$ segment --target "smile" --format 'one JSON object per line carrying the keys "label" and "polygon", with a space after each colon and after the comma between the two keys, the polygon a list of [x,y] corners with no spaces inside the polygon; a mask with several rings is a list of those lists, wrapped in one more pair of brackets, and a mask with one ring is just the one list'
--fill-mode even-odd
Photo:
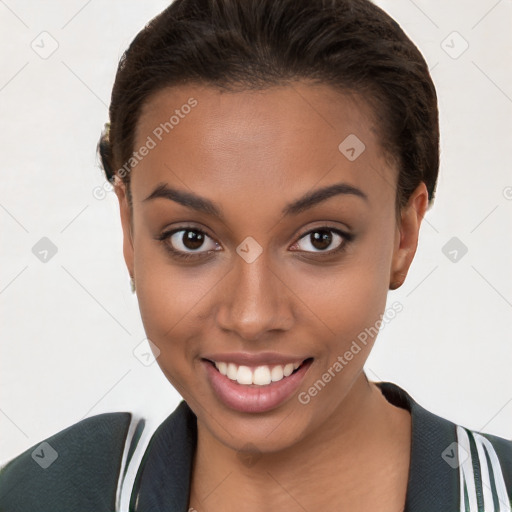
{"label": "smile", "polygon": [[289,361],[284,361],[280,364],[273,360],[271,364],[263,364],[262,358],[258,361],[241,361],[239,356],[239,363],[243,362],[247,364],[238,364],[232,361],[224,361],[219,356],[218,360],[202,358],[202,363],[205,370],[207,379],[214,394],[225,406],[238,411],[248,413],[262,413],[276,408],[290,399],[298,390],[313,361],[311,357],[303,360]]}
{"label": "smile", "polygon": [[271,384],[273,382],[277,382],[289,376],[300,367],[303,361],[293,363],[289,363],[285,365],[264,365],[253,367],[231,363],[212,361],[214,365],[221,374],[242,385],[250,385],[263,386]]}

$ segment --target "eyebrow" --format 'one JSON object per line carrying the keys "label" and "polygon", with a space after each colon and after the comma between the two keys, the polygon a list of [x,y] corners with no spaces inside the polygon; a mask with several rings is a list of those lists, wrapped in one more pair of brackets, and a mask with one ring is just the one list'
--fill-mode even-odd
{"label": "eyebrow", "polygon": [[[282,211],[283,216],[296,215],[301,213],[330,198],[340,194],[356,196],[368,201],[367,195],[361,190],[353,186],[346,183],[337,183],[307,193],[298,199],[293,201],[285,206]],[[178,203],[184,206],[206,214],[215,216],[224,221],[224,218],[221,209],[216,203],[206,198],[197,195],[191,192],[175,189],[164,183],[159,183],[152,193],[143,200],[143,202],[149,201],[158,198],[164,198]]]}

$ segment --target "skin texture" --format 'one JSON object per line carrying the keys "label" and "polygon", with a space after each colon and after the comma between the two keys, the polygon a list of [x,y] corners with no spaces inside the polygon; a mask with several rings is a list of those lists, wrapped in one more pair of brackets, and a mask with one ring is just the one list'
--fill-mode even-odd
{"label": "skin texture", "polygon": [[[124,183],[118,182],[115,189],[119,201],[124,238],[124,256],[130,274],[134,276],[143,324],[149,339],[159,348],[158,365],[198,416],[198,447],[194,464],[190,505],[200,511],[263,510],[374,510],[396,512],[404,507],[410,456],[410,413],[389,404],[374,384],[368,382],[362,369],[375,340],[370,338],[366,346],[306,405],[299,403],[295,394],[272,411],[245,414],[226,407],[215,395],[208,382],[201,357],[212,352],[268,351],[314,359],[297,392],[307,391],[366,328],[374,326],[384,312],[390,284],[404,281],[416,250],[420,225],[427,206],[427,189],[421,182],[396,220],[395,207],[397,172],[383,152],[370,108],[359,98],[342,94],[327,86],[297,82],[260,91],[221,92],[209,86],[191,85],[168,88],[153,95],[144,106],[137,128],[135,148],[139,148],[160,124],[192,96],[197,104],[131,171],[132,210],[128,205]],[[155,239],[164,231],[183,226],[207,233],[198,251],[221,249],[185,262],[173,259],[165,247],[172,242]],[[166,198],[143,201],[160,182],[214,200],[221,209],[225,220],[192,210]],[[363,190],[368,200],[349,194],[336,195],[297,215],[283,216],[281,211],[286,204],[313,190],[342,181]],[[332,242],[324,248],[312,244],[309,231],[327,226],[353,235],[351,242],[332,233]],[[365,143],[365,150],[352,162],[337,147],[351,133]],[[263,250],[256,260],[248,264],[235,250],[250,235]],[[173,237],[175,249],[193,253],[193,246],[183,246],[182,233]],[[346,249],[329,257],[321,253],[335,250],[343,242]]]}

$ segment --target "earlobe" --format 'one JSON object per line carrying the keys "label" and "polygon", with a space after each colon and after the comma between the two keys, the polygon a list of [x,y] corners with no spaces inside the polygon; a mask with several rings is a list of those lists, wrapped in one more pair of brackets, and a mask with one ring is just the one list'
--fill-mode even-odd
{"label": "earlobe", "polygon": [[421,182],[410,197],[407,204],[403,208],[401,212],[401,220],[400,224],[396,229],[396,236],[390,280],[389,289],[393,290],[399,288],[404,282],[413,259],[417,248],[420,227],[428,205],[428,192],[424,182]]}
{"label": "earlobe", "polygon": [[119,202],[121,223],[122,224],[123,238],[123,254],[127,268],[131,278],[134,278],[134,270],[133,266],[134,258],[134,253],[131,212],[131,210],[127,196],[126,185],[118,176],[115,176],[114,189]]}

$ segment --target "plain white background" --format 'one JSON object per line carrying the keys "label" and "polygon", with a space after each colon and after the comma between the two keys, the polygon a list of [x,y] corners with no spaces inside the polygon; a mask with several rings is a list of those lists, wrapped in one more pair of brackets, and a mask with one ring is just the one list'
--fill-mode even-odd
{"label": "plain white background", "polygon": [[[85,417],[109,411],[132,411],[160,423],[181,400],[155,364],[146,367],[134,354],[144,350],[144,333],[135,296],[131,294],[121,246],[121,231],[117,201],[112,191],[99,200],[92,193],[106,182],[94,153],[102,125],[108,120],[107,107],[119,57],[142,26],[167,5],[167,1],[0,0],[2,65],[0,69],[1,168],[0,177],[0,263],[1,343],[0,462],[6,461],[47,437]],[[365,368],[371,380],[389,380],[402,386],[424,407],[459,424],[512,438],[512,154],[512,70],[509,57],[512,49],[512,1],[504,0],[463,1],[383,0],[376,2],[390,13],[424,53],[438,91],[442,141],[441,166],[436,201],[423,222],[417,254],[404,286],[389,293],[388,305],[400,300],[404,310],[382,330]],[[41,262],[34,247],[45,236],[58,251]],[[457,260],[449,242],[458,246]]]}

